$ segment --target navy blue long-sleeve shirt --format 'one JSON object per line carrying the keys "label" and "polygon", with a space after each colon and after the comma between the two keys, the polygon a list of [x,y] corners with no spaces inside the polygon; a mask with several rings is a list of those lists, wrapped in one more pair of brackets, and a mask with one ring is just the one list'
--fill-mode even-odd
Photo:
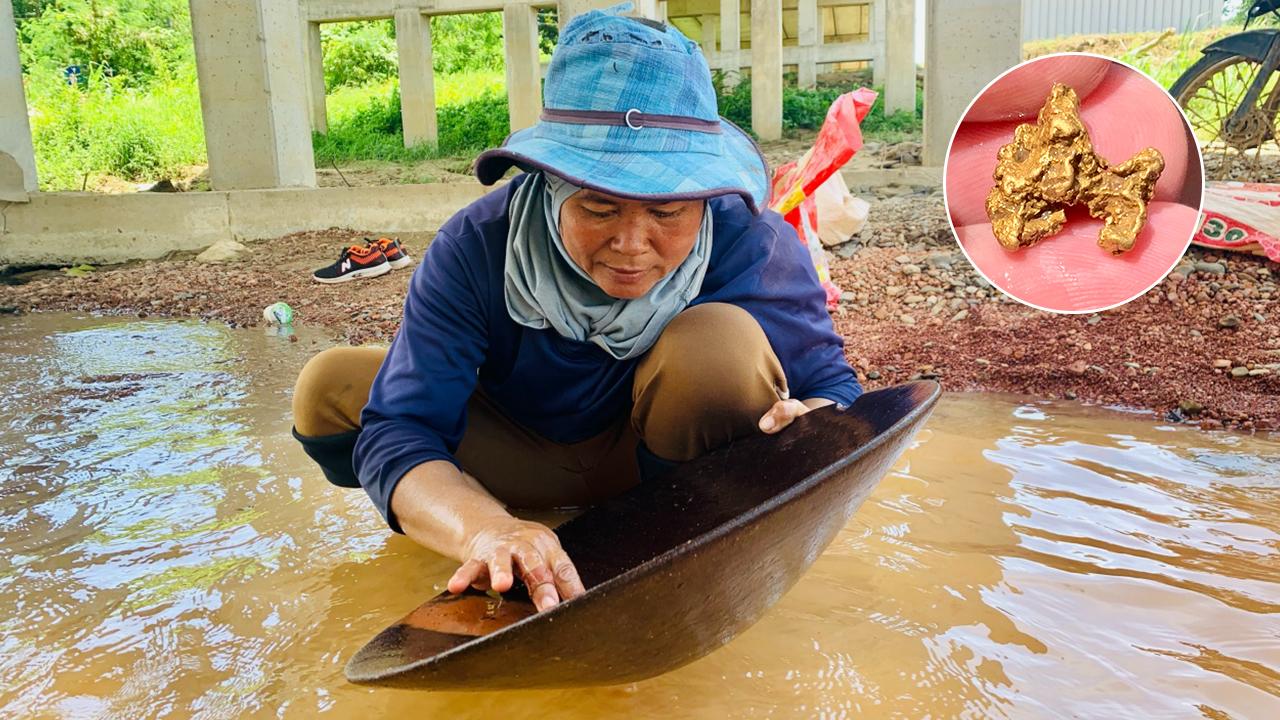
{"label": "navy blue long-sleeve shirt", "polygon": [[[388,505],[396,484],[411,468],[433,459],[458,463],[453,457],[465,431],[467,403],[479,381],[487,395],[517,423],[559,444],[581,441],[600,433],[630,409],[635,360],[616,360],[595,344],[565,339],[551,329],[536,330],[517,324],[508,314],[504,298],[504,264],[509,225],[508,209],[512,192],[526,176],[521,175],[458,212],[438,232],[411,280],[402,323],[371,389],[352,461],[358,479],[394,530],[400,531]],[[792,227],[773,211],[754,217],[737,195],[708,200],[713,217],[713,251],[700,292],[691,305],[713,302],[730,303],[745,309],[758,321],[785,371],[791,398],[828,398],[847,406],[862,392],[825,308],[825,297],[807,252]]]}

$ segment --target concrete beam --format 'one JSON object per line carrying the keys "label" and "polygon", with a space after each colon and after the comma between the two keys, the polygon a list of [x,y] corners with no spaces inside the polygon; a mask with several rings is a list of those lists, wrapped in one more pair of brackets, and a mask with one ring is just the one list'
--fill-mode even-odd
{"label": "concrete beam", "polygon": [[93,193],[39,193],[30,202],[6,208],[6,232],[0,235],[0,269],[16,266],[89,263],[102,264],[157,258],[173,251],[198,251],[221,239],[250,240],[277,237],[295,232],[336,227],[387,233],[435,231],[457,211],[491,190],[474,182],[344,188],[279,189],[215,192],[107,194]]}
{"label": "concrete beam", "polygon": [[797,66],[798,72],[797,85],[802,88],[812,88],[816,86],[817,68],[817,46],[822,44],[823,36],[821,28],[821,18],[818,12],[817,0],[798,0],[798,45],[801,51]]}
{"label": "concrete beam", "polygon": [[[868,61],[873,59],[875,50],[872,42],[849,42],[818,45],[814,50],[817,63],[831,63],[851,61]],[[782,51],[783,65],[797,65],[806,49],[794,46],[785,46]],[[728,69],[732,66],[725,61],[724,52],[706,57],[711,69]],[[739,67],[752,67],[753,50],[736,50]]]}
{"label": "concrete beam", "polygon": [[530,127],[537,122],[542,109],[542,98],[538,46],[538,35],[536,17],[537,10],[527,5],[508,5],[503,12],[504,47],[510,123],[512,131]]}
{"label": "concrete beam", "polygon": [[307,74],[311,126],[314,132],[327,133],[327,113],[326,94],[320,24],[315,22],[304,22],[304,34],[305,62]]}
{"label": "concrete beam", "polygon": [[438,130],[434,92],[434,83],[430,25],[429,18],[414,8],[397,10],[394,15],[399,65],[399,78],[404,146],[411,147],[422,144],[436,146],[438,142]]}
{"label": "concrete beam", "polygon": [[235,189],[315,186],[315,177],[307,97],[303,51],[297,4],[267,0],[190,0],[190,8],[211,185],[216,189]]}
{"label": "concrete beam", "polygon": [[20,65],[12,3],[7,0],[0,0],[0,201],[23,202],[38,189],[34,151]]}
{"label": "concrete beam", "polygon": [[[740,79],[740,70],[743,64],[740,58],[741,36],[741,11],[740,0],[720,0],[720,50],[717,57],[720,58],[720,68],[728,70],[725,80],[725,85],[730,88],[736,86]],[[709,63],[714,54],[708,53],[707,56]]]}
{"label": "concrete beam", "polygon": [[914,52],[915,0],[887,0],[887,30],[885,38],[886,52],[886,75],[884,88],[886,112],[905,111],[914,112],[916,96],[916,70]]}
{"label": "concrete beam", "polygon": [[[525,0],[450,0],[443,2],[436,0],[301,0],[300,7],[304,19],[319,22],[334,22],[393,18],[396,10],[416,8],[427,16],[484,12],[501,12],[507,5],[530,4]],[[558,6],[556,0],[534,0],[531,4],[539,8]]]}
{"label": "concrete beam", "polygon": [[760,139],[765,141],[779,139],[782,132],[782,79],[783,61],[782,38],[782,0],[751,0],[751,52],[752,128]]}
{"label": "concrete beam", "polygon": [[934,0],[926,4],[925,32],[926,37],[923,165],[943,165],[949,140],[964,110],[981,89],[999,74],[1021,61],[1021,0]]}

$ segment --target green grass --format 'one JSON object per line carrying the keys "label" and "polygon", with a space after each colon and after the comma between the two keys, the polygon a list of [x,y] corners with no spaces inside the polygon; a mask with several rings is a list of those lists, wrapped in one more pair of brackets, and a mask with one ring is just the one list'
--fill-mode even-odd
{"label": "green grass", "polygon": [[206,156],[198,91],[194,76],[162,78],[145,89],[127,87],[121,81],[94,76],[79,88],[34,76],[27,85],[38,174],[42,190],[79,190],[86,182],[86,176],[111,175],[134,183],[176,174],[184,166],[204,163]]}

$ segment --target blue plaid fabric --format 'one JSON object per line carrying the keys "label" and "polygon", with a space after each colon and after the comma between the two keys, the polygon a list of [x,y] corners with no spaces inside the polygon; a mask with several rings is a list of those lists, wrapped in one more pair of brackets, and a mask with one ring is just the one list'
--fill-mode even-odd
{"label": "blue plaid fabric", "polygon": [[767,164],[752,138],[732,123],[719,117],[708,65],[697,44],[669,25],[618,15],[631,7],[629,1],[605,10],[594,10],[575,17],[564,27],[550,64],[544,88],[544,107],[549,111],[584,111],[669,116],[709,121],[711,131],[664,127],[635,127],[614,117],[614,125],[543,119],[534,126],[511,134],[500,148],[483,152],[476,161],[476,177],[486,185],[495,183],[513,165],[529,171],[545,169],[574,183],[613,195],[639,199],[700,199],[736,192],[756,214],[767,208],[770,184]]}

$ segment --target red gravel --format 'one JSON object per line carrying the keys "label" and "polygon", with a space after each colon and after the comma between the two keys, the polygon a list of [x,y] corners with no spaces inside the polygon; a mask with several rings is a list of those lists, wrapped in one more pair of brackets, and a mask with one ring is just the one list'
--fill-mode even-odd
{"label": "red gravel", "polygon": [[[1148,409],[1163,415],[1185,416],[1207,428],[1280,429],[1280,294],[1271,274],[1280,268],[1258,257],[1215,258],[1193,248],[1188,262],[1222,262],[1226,272],[1177,274],[1129,305],[1091,317],[1052,315],[1009,301],[980,280],[954,246],[936,193],[923,189],[916,193],[874,202],[871,223],[844,251],[857,251],[833,264],[833,279],[848,292],[835,316],[837,328],[847,339],[848,354],[868,389],[923,376],[938,376],[947,390],[1012,392]],[[264,306],[282,300],[294,306],[299,323],[330,328],[338,339],[354,344],[389,341],[397,327],[411,270],[394,271],[383,277],[332,286],[312,282],[309,271],[332,262],[344,244],[359,240],[360,233],[333,229],[253,243],[247,259],[224,265],[199,264],[188,255],[97,270],[77,279],[52,270],[25,275],[25,285],[0,285],[0,311],[85,311],[146,316],[200,317],[239,326],[257,326]],[[1239,320],[1235,328],[1219,329],[1219,321],[1229,315]],[[408,243],[411,255],[420,256],[422,241]],[[1242,378],[1232,378],[1229,369],[1213,367],[1227,362]]]}

